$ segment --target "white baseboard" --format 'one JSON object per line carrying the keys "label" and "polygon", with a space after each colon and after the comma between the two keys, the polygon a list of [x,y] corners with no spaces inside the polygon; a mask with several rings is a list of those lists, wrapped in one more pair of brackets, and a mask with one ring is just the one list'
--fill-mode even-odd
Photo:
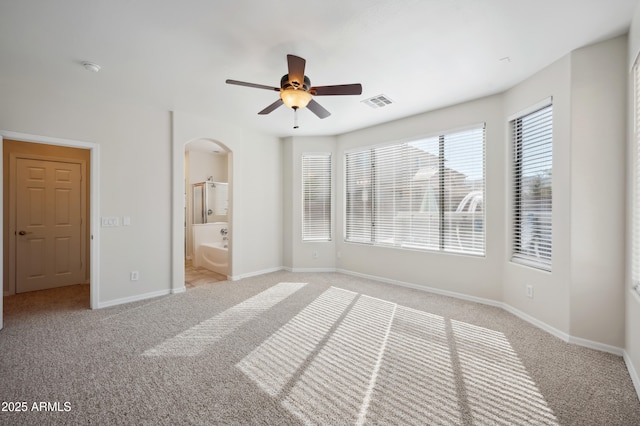
{"label": "white baseboard", "polygon": [[169,289],[165,290],[161,290],[133,296],[102,302],[99,302],[97,308],[99,309],[118,305],[128,303],[149,299],[170,294],[171,293]]}
{"label": "white baseboard", "polygon": [[184,286],[176,288],[172,289],[171,289],[170,293],[173,294],[177,294],[186,292],[186,287]]}
{"label": "white baseboard", "polygon": [[464,300],[497,307],[502,307],[503,304],[494,300],[472,296],[461,293],[453,292],[427,286],[396,280],[389,279],[342,269],[338,269],[337,272],[371,280],[400,286],[424,291],[432,293]]}
{"label": "white baseboard", "polygon": [[504,310],[555,336],[568,343],[596,350],[613,354],[619,356],[623,356],[623,349],[619,347],[614,346],[594,341],[573,336],[539,320],[503,302],[502,306]]}
{"label": "white baseboard", "polygon": [[284,267],[283,269],[289,272],[298,273],[315,273],[313,272],[322,273],[333,272],[337,272],[336,268],[294,268]]}
{"label": "white baseboard", "polygon": [[281,266],[279,267],[275,267],[247,273],[239,275],[228,276],[229,281],[236,281],[251,277],[262,275],[274,272],[277,272],[282,270],[286,268]]}
{"label": "white baseboard", "polygon": [[570,336],[568,342],[574,344],[596,350],[613,354],[619,356],[623,356],[624,352],[624,349],[619,347],[614,346],[577,337],[574,336]]}
{"label": "white baseboard", "polygon": [[468,295],[402,281],[383,278],[342,269],[338,269],[337,272],[381,282],[392,284],[455,298],[487,305],[501,308],[508,312],[553,335],[568,343],[622,356],[624,352],[622,348],[617,347],[598,342],[572,336],[521,311],[503,302]]}
{"label": "white baseboard", "polygon": [[536,318],[517,309],[505,303],[502,303],[502,308],[508,312],[529,323],[557,337],[566,342],[569,342],[571,336],[568,334],[560,330],[541,321]]}
{"label": "white baseboard", "polygon": [[623,352],[623,358],[625,362],[628,371],[630,375],[635,389],[639,399],[640,399],[640,378],[637,371],[634,366],[625,349]]}

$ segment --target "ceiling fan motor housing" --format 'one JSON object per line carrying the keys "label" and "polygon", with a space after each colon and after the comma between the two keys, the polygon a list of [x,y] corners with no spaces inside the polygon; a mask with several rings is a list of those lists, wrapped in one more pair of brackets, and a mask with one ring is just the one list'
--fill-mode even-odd
{"label": "ceiling fan motor housing", "polygon": [[304,76],[304,80],[301,87],[299,81],[290,81],[289,74],[285,74],[281,79],[281,89],[283,90],[291,88],[296,89],[301,89],[307,92],[311,86],[310,79],[306,76]]}

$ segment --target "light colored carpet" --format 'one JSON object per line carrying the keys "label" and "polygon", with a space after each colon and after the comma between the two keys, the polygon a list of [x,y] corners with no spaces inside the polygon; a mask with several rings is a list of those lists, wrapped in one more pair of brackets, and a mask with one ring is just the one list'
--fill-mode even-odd
{"label": "light colored carpet", "polygon": [[[286,425],[310,424],[525,425],[640,425],[640,405],[622,358],[568,344],[500,309],[335,273],[306,274],[279,272],[232,282],[200,283],[185,293],[94,311],[88,310],[89,288],[85,285],[5,297],[5,329],[0,332],[0,394],[4,402],[26,402],[27,412],[0,412],[0,424],[105,424]],[[34,411],[34,406],[56,411]]]}

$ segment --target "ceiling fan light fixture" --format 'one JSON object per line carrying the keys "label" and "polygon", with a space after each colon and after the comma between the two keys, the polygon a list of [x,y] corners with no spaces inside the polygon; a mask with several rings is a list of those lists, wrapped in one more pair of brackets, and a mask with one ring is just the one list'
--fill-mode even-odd
{"label": "ceiling fan light fixture", "polygon": [[287,107],[292,108],[302,108],[306,107],[311,100],[312,97],[310,93],[306,91],[301,89],[288,88],[280,91],[280,96],[283,102]]}

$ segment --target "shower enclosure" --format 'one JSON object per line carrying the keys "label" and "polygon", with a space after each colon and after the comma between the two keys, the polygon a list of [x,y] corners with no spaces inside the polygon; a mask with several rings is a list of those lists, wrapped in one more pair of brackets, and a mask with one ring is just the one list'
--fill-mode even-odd
{"label": "shower enclosure", "polygon": [[203,224],[223,221],[227,221],[228,203],[228,183],[220,182],[206,181],[192,184],[192,210],[193,214],[192,221],[193,224]]}

